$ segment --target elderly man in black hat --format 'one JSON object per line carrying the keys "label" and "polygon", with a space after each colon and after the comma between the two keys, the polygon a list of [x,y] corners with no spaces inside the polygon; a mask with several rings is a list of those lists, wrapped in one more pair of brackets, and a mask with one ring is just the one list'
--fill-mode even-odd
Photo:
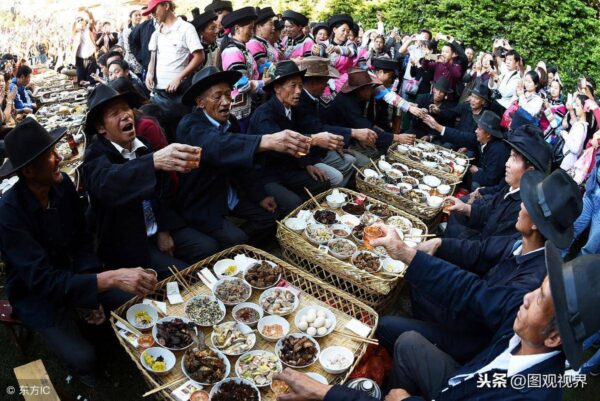
{"label": "elderly man in black hat", "polygon": [[313,47],[315,43],[312,37],[304,34],[303,29],[308,26],[309,22],[308,18],[302,14],[291,10],[286,10],[282,15],[286,32],[286,36],[284,39],[284,52],[283,59],[288,60],[312,55]]}
{"label": "elderly man in black hat", "polygon": [[[523,176],[521,205],[518,219],[515,225],[518,234],[490,237],[483,241],[448,239],[435,239],[419,244],[418,249],[475,274],[489,287],[509,287],[522,288],[529,291],[539,286],[545,276],[544,245],[547,239],[560,248],[573,239],[572,225],[582,210],[581,196],[574,181],[563,171],[557,171],[546,178],[544,172],[530,171]],[[381,318],[378,330],[378,338],[391,350],[397,337],[406,331],[416,330],[436,344],[455,359],[462,362],[470,359],[487,346],[493,334],[472,316],[463,316],[452,313],[448,305],[439,303],[420,287],[414,286],[411,292],[413,319],[392,316]],[[545,213],[541,213],[540,202],[546,196],[555,196]],[[557,198],[554,193],[561,193]],[[555,219],[560,214],[561,220]]]}
{"label": "elderly man in black hat", "polygon": [[[597,311],[600,295],[597,289],[600,284],[600,255],[583,256],[564,264],[556,247],[548,241],[545,261],[547,275],[539,287],[529,292],[511,287],[490,288],[481,284],[472,274],[459,270],[455,266],[437,263],[435,258],[406,246],[394,231],[389,229],[385,238],[373,242],[385,246],[388,252],[410,264],[405,279],[426,288],[441,303],[449,304],[455,313],[473,315],[495,333],[488,347],[466,364],[461,364],[420,334],[413,331],[402,334],[395,343],[391,390],[385,399],[389,401],[413,400],[462,401],[491,400],[527,400],[542,401],[562,399],[562,385],[553,385],[564,372],[565,357],[575,370],[583,363],[583,343],[586,338],[600,329],[600,320]],[[285,381],[290,387],[290,398],[299,401],[317,400],[334,401],[379,401],[367,393],[340,385],[328,385],[320,383],[300,372],[289,368],[273,378]]]}
{"label": "elderly man in black hat", "polygon": [[448,80],[442,77],[435,82],[432,86],[431,93],[424,93],[417,96],[416,101],[416,107],[420,109],[421,113],[416,116],[410,116],[410,123],[409,128],[406,132],[416,135],[417,138],[430,141],[435,138],[433,129],[423,122],[422,117],[429,113],[435,114],[435,120],[440,124],[444,126],[453,126],[455,119],[449,116],[449,110],[456,105],[448,100],[448,94],[453,93]]}
{"label": "elderly man in black hat", "polygon": [[219,29],[217,22],[218,16],[214,11],[209,10],[204,13],[199,15],[193,19],[192,24],[196,30],[200,39],[204,53],[204,59],[201,67],[212,66],[216,66],[218,61],[218,44],[217,42]]}
{"label": "elderly man in black hat", "polygon": [[77,325],[78,315],[92,325],[99,325],[104,321],[105,313],[120,305],[134,295],[143,296],[153,292],[156,284],[155,275],[140,268],[108,270],[96,255],[93,235],[87,230],[82,202],[72,182],[59,168],[61,158],[56,149],[56,143],[66,134],[66,129],[60,128],[49,133],[33,119],[27,117],[6,136],[6,149],[9,159],[0,169],[0,178],[17,173],[19,180],[0,200],[0,251],[7,268],[6,291],[13,310],[13,317],[19,319],[28,327],[40,332],[49,346],[75,375],[87,385],[95,385],[95,349],[84,336]]}
{"label": "elderly man in black hat", "polygon": [[[183,97],[184,103],[197,108],[183,119],[177,130],[177,141],[202,148],[202,166],[181,178],[178,199],[180,210],[189,224],[217,239],[222,248],[249,242],[254,245],[258,245],[275,232],[275,220],[279,213],[278,205],[274,198],[265,192],[264,184],[256,166],[259,162],[260,153],[271,151],[296,157],[300,153],[309,153],[309,140],[302,135],[285,129],[268,135],[247,135],[239,134],[237,122],[230,112],[233,86],[242,75],[235,71],[220,72],[216,67],[208,67],[195,74],[193,84]],[[244,219],[245,223],[239,228],[224,217],[234,216]]]}
{"label": "elderly man in black hat", "polygon": [[137,137],[132,106],[134,101],[128,93],[120,94],[110,87],[98,85],[89,97],[86,133],[97,136],[88,149],[83,167],[86,187],[89,194],[98,240],[98,252],[104,263],[111,266],[142,266],[151,267],[157,271],[160,279],[170,275],[168,268],[174,265],[181,269],[215,252],[218,248],[216,241],[202,233],[188,227],[183,219],[173,208],[173,189],[169,172],[188,173],[199,165],[200,148],[175,143],[153,153],[145,139]]}
{"label": "elderly man in black hat", "polygon": [[[429,110],[429,114],[423,114],[423,122],[431,128],[436,133],[440,134],[440,138],[433,138],[433,142],[439,142],[456,150],[466,151],[469,156],[474,156],[479,152],[479,147],[475,132],[477,125],[476,118],[483,113],[487,106],[489,101],[489,88],[485,85],[479,85],[472,89],[467,102],[458,104],[451,108],[443,110],[434,107]],[[451,122],[445,126],[441,122]],[[454,126],[458,118],[458,124]]]}
{"label": "elderly man in black hat", "polygon": [[505,141],[511,148],[510,155],[505,166],[504,182],[492,187],[479,188],[475,193],[479,195],[457,199],[453,197],[450,201],[454,204],[448,209],[451,213],[444,234],[444,238],[453,238],[479,240],[484,240],[491,236],[508,235],[515,233],[515,225],[520,209],[521,198],[520,193],[520,182],[524,173],[531,170],[547,173],[552,159],[552,149],[549,144],[544,141],[540,129],[531,125],[522,127],[510,134]]}

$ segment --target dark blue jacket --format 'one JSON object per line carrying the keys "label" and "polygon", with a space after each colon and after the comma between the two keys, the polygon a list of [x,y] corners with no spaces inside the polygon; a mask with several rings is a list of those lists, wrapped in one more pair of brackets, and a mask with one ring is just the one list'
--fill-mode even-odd
{"label": "dark blue jacket", "polygon": [[[159,231],[168,231],[184,227],[186,222],[173,210],[172,186],[169,173],[155,171],[153,157],[150,146],[138,150],[136,159],[129,161],[124,158],[109,141],[102,136],[98,136],[87,150],[83,166],[85,186],[89,194],[92,213],[95,218],[95,224],[98,242],[98,254],[107,267],[126,267],[147,266],[150,261],[149,249],[143,207],[143,200],[151,201],[153,212],[155,216]],[[139,138],[143,143],[145,138]]]}
{"label": "dark blue jacket", "polygon": [[151,53],[148,49],[150,39],[155,30],[154,22],[152,18],[143,22],[135,27],[130,34],[129,39],[129,43],[130,49],[137,61],[147,70],[151,57]]}
{"label": "dark blue jacket", "polygon": [[[301,133],[305,135],[310,135],[307,132],[303,132],[301,120],[302,116],[297,111],[295,107],[292,108],[292,119],[287,119],[283,105],[274,94],[269,100],[257,108],[251,117],[247,133],[254,135],[264,135],[279,132],[283,130],[288,129]],[[311,150],[308,155],[300,158],[296,158],[291,155],[272,151],[265,152],[264,157],[264,170],[267,175],[276,175],[278,171],[292,171],[298,169],[304,169],[309,165],[313,165],[320,162],[321,158],[316,154],[321,152]]]}
{"label": "dark blue jacket", "polygon": [[[419,138],[420,138],[426,135],[432,135],[437,134],[433,129],[428,126],[420,119],[413,115],[409,115],[410,124],[407,133],[414,134]],[[446,100],[444,100],[440,106],[441,114],[434,116],[437,122],[444,126],[450,126],[454,124],[453,119],[448,119],[444,112],[452,107],[452,103]],[[433,104],[433,95],[430,93],[424,93],[417,96],[416,101],[417,107],[423,109],[429,109],[429,106]]]}
{"label": "dark blue jacket", "polygon": [[[419,251],[408,268],[405,278],[409,283],[424,290],[440,304],[448,305],[451,312],[458,315],[465,315],[479,321],[495,334],[489,346],[469,362],[453,373],[453,376],[476,372],[491,362],[508,347],[510,340],[514,334],[513,323],[526,290],[519,288],[500,286],[491,287],[474,274],[464,271],[445,261]],[[514,389],[509,385],[505,388],[477,388],[477,375],[468,380],[464,380],[456,386],[444,389],[434,399],[438,401],[465,401],[486,400],[510,401],[537,400],[544,401],[561,399],[562,389],[540,388],[528,388],[521,390]],[[526,377],[530,374],[562,374],[564,370],[564,354],[559,354],[520,373]],[[325,401],[375,401],[376,399],[356,390],[336,385],[325,396]],[[409,401],[423,400],[419,397],[412,396]],[[490,371],[491,376],[496,371]]]}
{"label": "dark blue jacket", "polygon": [[472,175],[472,180],[478,183],[482,186],[493,186],[498,184],[504,179],[505,171],[505,165],[510,155],[510,147],[503,141],[493,137],[490,142],[488,142],[483,151],[479,150],[479,155],[477,165],[479,169],[476,173]]}
{"label": "dark blue jacket", "polygon": [[64,173],[62,183],[53,185],[49,194],[50,207],[45,209],[21,180],[0,199],[0,251],[7,267],[6,284],[6,291],[15,316],[32,328],[46,328],[54,325],[58,314],[63,311],[76,308],[97,309],[99,306],[96,274],[102,270],[102,262],[95,256],[93,236],[86,229],[83,206],[79,197],[70,179]]}
{"label": "dark blue jacket", "polygon": [[222,227],[223,217],[229,214],[227,199],[227,193],[229,185],[233,186],[240,196],[244,195],[258,203],[267,196],[264,190],[263,184],[257,173],[254,165],[255,153],[260,143],[261,137],[257,135],[235,134],[229,131],[222,133],[208,119],[202,109],[197,109],[182,119],[177,128],[176,137],[177,142],[202,147],[200,167],[187,174],[180,175],[180,180],[177,201],[179,210],[188,223],[201,231],[210,232]]}
{"label": "dark blue jacket", "polygon": [[[462,103],[453,107],[440,110],[440,116],[435,118],[438,121],[442,120],[451,124],[445,128],[443,140],[461,147],[465,147],[475,153],[479,153],[479,144],[476,138],[475,130],[478,126],[473,117],[473,113],[469,103]],[[459,120],[455,127],[455,122],[458,118]]]}
{"label": "dark blue jacket", "polygon": [[354,93],[338,93],[327,110],[326,116],[326,120],[329,124],[353,128],[368,128],[374,130],[378,135],[376,145],[379,150],[386,151],[388,147],[392,144],[393,138],[392,134],[376,126],[373,121],[364,116],[364,112],[367,102],[363,101]]}

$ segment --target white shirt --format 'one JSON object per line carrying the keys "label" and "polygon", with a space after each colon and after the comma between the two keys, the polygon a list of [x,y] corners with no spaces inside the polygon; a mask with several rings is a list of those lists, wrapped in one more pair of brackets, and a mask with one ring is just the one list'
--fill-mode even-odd
{"label": "white shirt", "polygon": [[500,93],[502,97],[496,100],[499,104],[506,108],[508,108],[512,102],[514,96],[516,92],[517,85],[521,80],[520,74],[517,70],[511,71],[506,70],[506,72],[501,75],[500,74],[498,86],[493,79],[489,79],[488,85],[490,89],[497,89]]}
{"label": "white shirt", "polygon": [[512,194],[513,194],[520,191],[520,187],[515,189],[514,189],[511,187],[510,187],[508,192],[509,193],[505,194],[504,199],[505,199]]}
{"label": "white shirt", "polygon": [[171,81],[187,67],[190,55],[195,52],[203,49],[197,33],[193,25],[185,21],[178,17],[174,24],[170,27],[166,27],[162,25],[153,33],[148,46],[149,51],[156,51],[156,89],[165,89]]}
{"label": "white shirt", "polygon": [[132,160],[136,159],[137,155],[134,153],[139,149],[146,148],[146,146],[137,138],[136,137],[132,143],[132,150],[130,151],[124,148],[118,144],[116,143],[111,141],[111,143],[124,158],[128,160]]}
{"label": "white shirt", "polygon": [[455,376],[448,380],[448,386],[455,386],[463,381],[471,379],[479,374],[492,371],[494,369],[507,371],[507,377],[511,377],[551,358],[561,351],[553,351],[541,354],[527,355],[513,355],[512,352],[521,342],[520,338],[516,333],[511,339],[507,348],[491,362],[474,373]]}
{"label": "white shirt", "polygon": [[75,39],[80,41],[78,46],[76,52],[77,57],[81,58],[86,59],[93,56],[96,50],[94,45],[90,36],[90,32],[88,28],[86,28],[79,32]]}

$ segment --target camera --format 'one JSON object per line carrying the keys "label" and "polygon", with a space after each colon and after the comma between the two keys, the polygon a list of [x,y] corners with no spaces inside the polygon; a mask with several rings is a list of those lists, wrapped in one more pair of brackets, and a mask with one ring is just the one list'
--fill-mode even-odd
{"label": "camera", "polygon": [[498,89],[492,89],[491,92],[490,96],[491,100],[497,100],[503,97],[502,96],[502,95]]}

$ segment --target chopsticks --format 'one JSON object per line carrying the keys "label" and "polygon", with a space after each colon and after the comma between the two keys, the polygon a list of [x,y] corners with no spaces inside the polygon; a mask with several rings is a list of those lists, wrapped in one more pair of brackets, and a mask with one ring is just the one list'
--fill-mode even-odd
{"label": "chopsticks", "polygon": [[365,176],[363,172],[357,167],[353,164],[352,163],[352,167],[357,171],[357,174],[359,174],[363,176],[364,179],[365,177]]}
{"label": "chopsticks", "polygon": [[176,384],[178,384],[185,380],[187,380],[187,377],[181,377],[179,378],[174,380],[170,382],[160,386],[143,394],[142,397],[146,397],[166,389]]}
{"label": "chopsticks", "polygon": [[315,204],[318,208],[322,208],[322,207],[316,199],[312,194],[308,188],[304,187],[305,190],[311,199]]}
{"label": "chopsticks", "polygon": [[129,330],[137,336],[139,337],[143,335],[142,334],[139,330],[132,326],[129,322],[122,318],[112,311],[111,312],[111,316],[126,326],[128,330]]}
{"label": "chopsticks", "polygon": [[379,343],[377,339],[363,337],[353,334],[346,333],[335,329],[333,332],[340,336],[353,340],[353,341],[362,342],[369,344],[375,345],[379,345]]}
{"label": "chopsticks", "polygon": [[380,170],[376,164],[372,159],[370,159],[371,163],[380,176],[383,176],[384,175]]}
{"label": "chopsticks", "polygon": [[195,293],[190,286],[184,279],[183,276],[178,270],[175,266],[169,266],[169,271],[172,273],[178,283],[179,282],[190,294],[194,295]]}
{"label": "chopsticks", "polygon": [[158,314],[163,317],[164,317],[168,316],[162,311],[157,302],[158,301],[152,300],[154,299],[149,299],[150,302],[154,309],[156,309]]}

